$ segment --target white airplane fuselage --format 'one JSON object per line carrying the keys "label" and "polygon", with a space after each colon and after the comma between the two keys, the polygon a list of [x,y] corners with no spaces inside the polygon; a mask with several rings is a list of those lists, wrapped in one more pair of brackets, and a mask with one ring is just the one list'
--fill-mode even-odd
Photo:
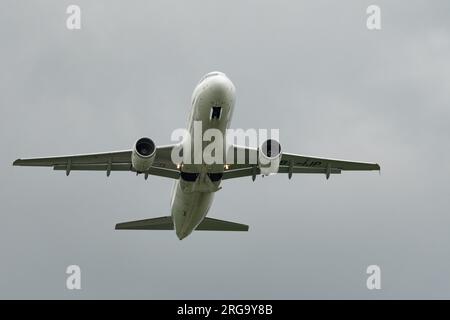
{"label": "white airplane fuselage", "polygon": [[[175,182],[172,192],[171,201],[171,214],[178,239],[182,239],[189,235],[202,221],[206,216],[212,203],[215,192],[219,190],[221,181],[221,175],[224,170],[224,164],[206,164],[203,159],[203,148],[210,142],[202,142],[202,148],[194,147],[194,140],[201,141],[205,130],[213,128],[220,131],[225,141],[226,131],[230,124],[235,102],[235,87],[225,74],[218,72],[211,72],[204,76],[193,92],[192,101],[192,107],[188,122],[188,131],[193,139],[187,139],[183,143],[190,144],[191,157],[192,161],[190,164],[182,164],[180,179]],[[194,163],[194,159],[201,159],[201,163]],[[198,130],[198,123],[201,123],[201,131]],[[225,160],[227,150],[223,151]]]}

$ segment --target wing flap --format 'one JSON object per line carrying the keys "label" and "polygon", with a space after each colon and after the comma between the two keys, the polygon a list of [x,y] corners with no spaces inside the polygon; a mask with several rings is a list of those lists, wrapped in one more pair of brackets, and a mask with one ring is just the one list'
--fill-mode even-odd
{"label": "wing flap", "polygon": [[[328,169],[324,168],[299,167],[294,167],[291,169],[286,166],[280,166],[278,172],[279,173],[287,173],[291,172],[295,174],[326,174]],[[259,167],[254,170],[253,166],[248,168],[224,171],[222,180],[230,179],[235,178],[252,176],[254,174],[259,175],[260,173]],[[330,174],[341,174],[341,169],[331,168]]]}
{"label": "wing flap", "polygon": [[[179,179],[180,173],[179,171],[164,168],[154,167],[153,166],[148,170],[148,174],[156,176],[164,177],[174,179]],[[70,171],[108,171],[108,164],[71,164]],[[135,171],[131,164],[125,163],[120,163],[118,164],[111,164],[110,169],[112,171]],[[67,165],[57,165],[53,166],[53,170],[67,170]]]}
{"label": "wing flap", "polygon": [[[71,164],[70,169],[72,171],[106,171],[108,168],[108,164]],[[131,164],[125,163],[113,163],[115,164],[111,164],[111,170],[114,171],[132,171]],[[67,170],[67,166],[68,165],[65,164],[61,165],[54,165],[53,168],[55,170]]]}

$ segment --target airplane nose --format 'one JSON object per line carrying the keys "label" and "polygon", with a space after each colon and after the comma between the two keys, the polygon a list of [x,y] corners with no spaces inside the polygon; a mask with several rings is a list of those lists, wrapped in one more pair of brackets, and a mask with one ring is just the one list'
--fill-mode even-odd
{"label": "airplane nose", "polygon": [[207,83],[206,84],[208,95],[216,97],[225,99],[229,97],[234,94],[235,88],[233,84],[229,78],[222,74],[209,78],[211,79],[207,79]]}

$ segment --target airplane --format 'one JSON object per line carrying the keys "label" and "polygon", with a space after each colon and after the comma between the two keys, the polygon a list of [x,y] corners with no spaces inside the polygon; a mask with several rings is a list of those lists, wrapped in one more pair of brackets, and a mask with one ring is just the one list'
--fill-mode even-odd
{"label": "airplane", "polygon": [[[258,175],[287,174],[290,180],[293,174],[324,174],[327,179],[333,174],[339,174],[343,171],[370,170],[380,170],[379,164],[374,163],[350,161],[295,154],[282,152],[280,143],[274,139],[267,139],[257,148],[227,143],[223,162],[207,163],[203,161],[195,163],[185,163],[179,160],[173,161],[173,149],[187,146],[189,153],[195,157],[195,152],[202,152],[191,147],[194,143],[193,139],[185,139],[178,143],[158,147],[148,136],[137,140],[131,150],[38,158],[18,159],[13,162],[13,166],[42,166],[65,171],[67,176],[72,171],[80,170],[93,171],[105,171],[108,177],[112,171],[127,171],[144,175],[145,179],[150,175],[174,179],[174,183],[171,196],[171,215],[148,219],[125,222],[116,224],[115,230],[175,230],[177,237],[182,240],[194,231],[248,231],[248,225],[206,217],[212,204],[215,193],[220,190],[222,181],[243,177],[251,177],[253,182]],[[235,86],[223,72],[214,71],[203,76],[195,88],[192,97],[192,106],[189,116],[187,132],[192,134],[195,123],[201,122],[203,132],[209,129],[216,129],[225,135],[225,131],[229,128],[235,104]],[[236,161],[238,154],[244,154],[243,161]],[[227,154],[232,154],[231,161]]]}

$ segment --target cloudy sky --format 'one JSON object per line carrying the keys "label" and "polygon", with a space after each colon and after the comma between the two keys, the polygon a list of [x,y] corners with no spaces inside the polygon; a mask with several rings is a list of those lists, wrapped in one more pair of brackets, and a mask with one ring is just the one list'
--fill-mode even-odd
{"label": "cloudy sky", "polygon": [[[377,298],[450,298],[450,198],[448,185],[450,176],[450,1],[376,1],[381,8],[382,31],[369,31],[366,27],[366,9],[372,1],[167,1],[9,0],[0,2],[0,133],[0,252],[0,298],[193,298]],[[232,128],[279,128],[284,151],[381,163],[382,173],[347,173],[332,177],[297,175],[290,182],[285,175],[255,180],[247,178],[224,182],[208,216],[249,224],[249,233],[218,233],[198,232],[181,241],[170,231],[114,231],[116,222],[170,215],[169,198],[172,181],[154,176],[145,181],[127,172],[114,173],[107,179],[104,172],[73,172],[69,177],[47,168],[23,168],[10,165],[15,158],[128,149],[140,136],[149,136],[158,144],[169,144],[172,130],[185,126],[192,90],[203,74],[217,69],[226,73],[237,87],[237,99]],[[82,291],[70,291],[65,288],[67,265],[78,264],[82,271]],[[67,5],[78,4],[82,12],[82,30],[71,31],[66,28]],[[382,290],[366,289],[366,267],[373,264],[381,266]]]}

